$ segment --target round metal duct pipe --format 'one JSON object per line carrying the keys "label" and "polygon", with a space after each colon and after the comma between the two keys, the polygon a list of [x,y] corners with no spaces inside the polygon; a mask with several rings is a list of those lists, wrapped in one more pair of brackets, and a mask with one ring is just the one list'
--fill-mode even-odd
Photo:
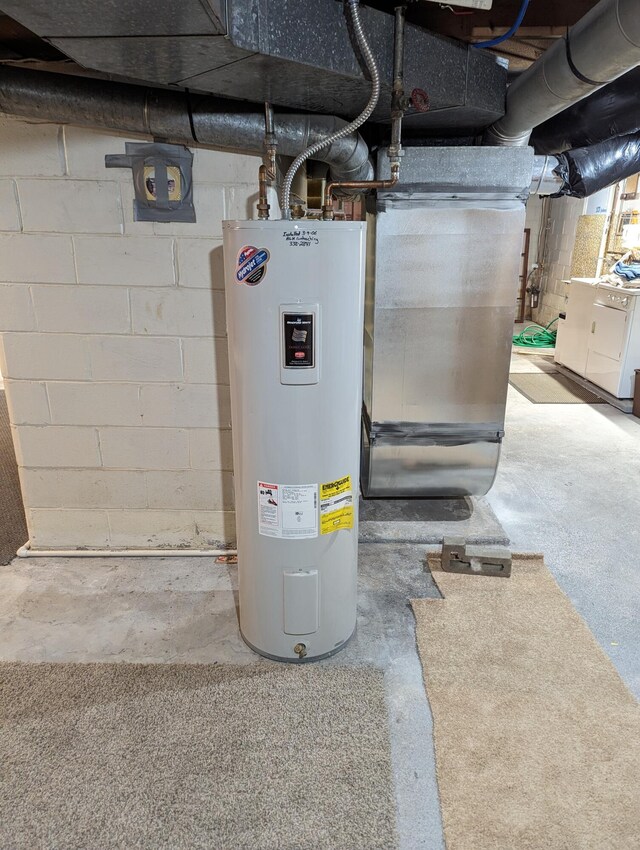
{"label": "round metal duct pipe", "polygon": [[535,128],[529,141],[538,155],[558,154],[570,149],[596,144],[608,138],[640,132],[640,65],[611,83],[563,111]]}
{"label": "round metal duct pipe", "polygon": [[555,170],[558,166],[558,160],[557,156],[542,155],[534,157],[532,180],[530,190],[530,194],[535,194],[543,196],[552,195],[559,193],[564,185],[564,180]]}
{"label": "round metal duct pipe", "polygon": [[[265,129],[263,108],[206,95],[152,88],[83,77],[4,67],[0,67],[0,111],[23,117],[153,136],[164,141],[207,147],[218,147],[262,154]],[[275,116],[275,131],[278,143],[278,153],[294,157],[307,147],[327,137],[348,123],[342,119],[332,116],[281,113]],[[374,177],[368,147],[359,133],[351,133],[319,151],[314,158],[329,164],[331,180],[367,180]]]}
{"label": "round metal duct pipe", "polygon": [[492,145],[526,145],[533,128],[640,64],[640,16],[638,12],[638,0],[602,0],[569,30],[566,39],[560,39],[508,88],[505,115],[485,132],[484,143]]}

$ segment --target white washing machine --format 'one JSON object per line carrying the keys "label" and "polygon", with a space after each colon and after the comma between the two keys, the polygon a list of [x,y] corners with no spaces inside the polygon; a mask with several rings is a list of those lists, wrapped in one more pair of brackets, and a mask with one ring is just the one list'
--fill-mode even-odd
{"label": "white washing machine", "polygon": [[596,289],[596,294],[591,311],[591,319],[585,377],[590,381],[618,398],[625,399],[633,398],[635,374],[635,370],[640,368],[640,288],[622,288],[601,282]]}
{"label": "white washing machine", "polygon": [[596,285],[598,280],[594,278],[572,278],[566,285],[567,292],[565,309],[559,320],[554,357],[555,362],[562,364],[582,377],[586,376],[591,317],[594,302],[597,292]]}

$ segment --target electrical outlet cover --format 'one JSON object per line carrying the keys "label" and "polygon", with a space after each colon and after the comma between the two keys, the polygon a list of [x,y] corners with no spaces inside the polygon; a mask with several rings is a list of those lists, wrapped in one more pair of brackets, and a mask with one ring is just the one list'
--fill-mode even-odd
{"label": "electrical outlet cover", "polygon": [[196,222],[196,216],[193,204],[192,169],[193,155],[189,149],[183,146],[160,143],[141,143],[125,142],[125,155],[118,154],[105,156],[105,167],[132,168],[135,195],[134,206],[135,221],[152,221],[167,222],[171,221]]}

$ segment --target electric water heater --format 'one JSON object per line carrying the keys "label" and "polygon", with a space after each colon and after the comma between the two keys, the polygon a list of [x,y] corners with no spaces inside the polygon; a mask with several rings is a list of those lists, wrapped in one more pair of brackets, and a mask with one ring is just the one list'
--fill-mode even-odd
{"label": "electric water heater", "polygon": [[317,659],[339,650],[354,632],[356,620],[359,466],[363,342],[365,222],[267,220],[223,222],[225,277],[232,413],[236,523],[238,547],[240,629],[247,644],[259,653],[278,660],[297,661]]}

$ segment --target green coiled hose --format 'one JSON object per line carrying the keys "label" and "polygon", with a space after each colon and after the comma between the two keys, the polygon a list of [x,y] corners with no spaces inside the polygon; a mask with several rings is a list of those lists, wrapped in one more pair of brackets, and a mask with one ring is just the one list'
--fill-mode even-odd
{"label": "green coiled hose", "polygon": [[551,348],[555,346],[557,330],[549,330],[558,320],[558,316],[544,327],[536,324],[527,326],[520,333],[513,336],[513,344],[521,347],[540,348]]}

